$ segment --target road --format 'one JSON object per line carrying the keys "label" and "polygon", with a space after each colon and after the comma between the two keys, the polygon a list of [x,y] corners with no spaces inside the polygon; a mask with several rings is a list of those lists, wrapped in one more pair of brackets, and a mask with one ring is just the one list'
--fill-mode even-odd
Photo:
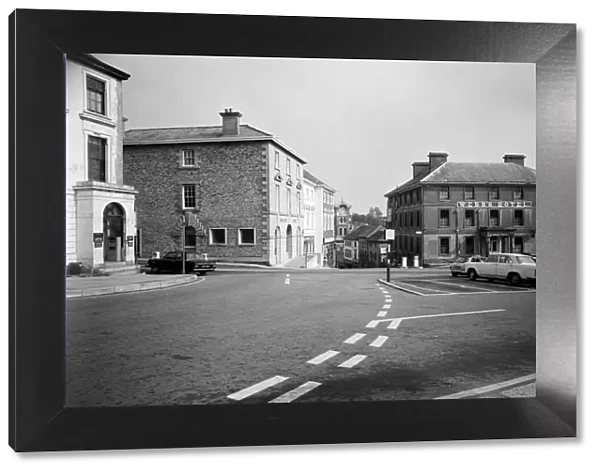
{"label": "road", "polygon": [[[535,292],[526,291],[474,291],[425,297],[386,287],[376,281],[386,276],[383,270],[313,271],[262,271],[242,270],[216,272],[191,285],[155,291],[69,300],[67,306],[67,386],[69,406],[89,406],[352,401],[430,399],[535,373]],[[445,282],[443,271],[404,276],[394,271],[393,280],[403,279],[414,286],[433,278]],[[458,284],[471,284],[460,278]]]}

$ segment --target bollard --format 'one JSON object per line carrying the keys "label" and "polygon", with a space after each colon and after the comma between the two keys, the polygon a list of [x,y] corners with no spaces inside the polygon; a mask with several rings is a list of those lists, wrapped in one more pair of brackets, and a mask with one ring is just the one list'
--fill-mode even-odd
{"label": "bollard", "polygon": [[402,268],[407,268],[407,257],[402,257]]}
{"label": "bollard", "polygon": [[414,263],[413,263],[415,268],[418,268],[419,266],[419,256],[414,256]]}

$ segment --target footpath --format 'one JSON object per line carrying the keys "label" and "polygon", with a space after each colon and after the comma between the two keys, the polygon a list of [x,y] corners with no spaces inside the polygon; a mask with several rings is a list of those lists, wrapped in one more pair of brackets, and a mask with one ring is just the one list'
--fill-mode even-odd
{"label": "footpath", "polygon": [[72,276],[66,278],[66,298],[68,299],[113,294],[153,290],[177,286],[190,283],[195,281],[199,278],[193,274],[152,274],[139,273],[135,274],[86,277]]}

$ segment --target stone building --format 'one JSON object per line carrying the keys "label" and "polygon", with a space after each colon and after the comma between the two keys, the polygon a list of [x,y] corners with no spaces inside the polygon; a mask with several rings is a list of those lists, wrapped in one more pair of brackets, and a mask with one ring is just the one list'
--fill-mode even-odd
{"label": "stone building", "polygon": [[385,195],[388,200],[389,227],[395,230],[395,240],[392,246],[392,256],[397,259],[406,256],[411,263],[416,255],[425,264],[435,264],[453,260],[459,255],[477,254],[486,256],[494,252],[536,253],[536,171],[525,166],[525,155],[506,154],[502,162],[469,163],[449,162],[447,153],[432,153],[428,155],[429,161],[413,163],[413,178]]}
{"label": "stone building", "polygon": [[116,269],[121,266],[135,263],[135,253],[134,249],[136,228],[135,200],[136,190],[123,182],[123,143],[124,121],[122,109],[122,82],[130,78],[128,74],[87,54],[69,54],[66,61],[66,151],[66,263],[80,263],[87,267]]}
{"label": "stone building", "polygon": [[152,253],[180,249],[185,245],[186,251],[205,253],[222,261],[248,262],[272,265],[282,265],[303,254],[304,231],[303,176],[305,160],[273,135],[247,124],[240,124],[241,113],[226,108],[221,114],[222,125],[179,128],[132,129],[126,132],[124,145],[125,167],[124,180],[138,189],[138,219],[141,257],[149,257]]}
{"label": "stone building", "polygon": [[[380,225],[374,225],[364,224],[355,228],[343,238],[344,246],[343,262],[342,266],[347,268],[356,267],[375,267],[380,265],[377,263],[381,250],[379,247],[380,243],[386,245],[385,239],[385,227]],[[378,255],[373,255],[374,249]]]}
{"label": "stone building", "polygon": [[353,229],[351,209],[351,205],[345,202],[342,197],[340,204],[334,204],[334,232],[333,251],[334,267],[344,267],[344,256],[345,252],[344,237],[350,233]]}

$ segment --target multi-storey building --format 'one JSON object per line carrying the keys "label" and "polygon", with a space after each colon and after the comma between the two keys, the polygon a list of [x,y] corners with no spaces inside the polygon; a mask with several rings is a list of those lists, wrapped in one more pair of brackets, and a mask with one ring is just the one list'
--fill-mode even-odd
{"label": "multi-storey building", "polygon": [[138,225],[140,230],[141,254],[146,257],[157,251],[165,251],[185,247],[187,251],[204,253],[223,261],[243,261],[274,265],[282,265],[303,254],[304,230],[303,171],[305,160],[273,135],[247,124],[240,124],[241,113],[230,109],[220,112],[222,125],[179,128],[134,129],[126,131],[124,144],[125,168],[125,181],[136,186],[139,191],[138,202]]}
{"label": "multi-storey building", "polygon": [[124,184],[123,171],[123,143],[124,120],[122,109],[122,82],[130,78],[128,74],[107,64],[88,54],[67,55],[66,68],[66,96],[67,100],[66,119],[66,163],[66,263],[78,263],[91,268],[107,268],[135,262],[134,239],[136,233],[135,188]]}
{"label": "multi-storey building", "polygon": [[394,258],[408,256],[411,262],[416,255],[425,264],[433,264],[451,260],[458,255],[478,254],[486,256],[494,252],[536,253],[536,171],[525,166],[525,156],[510,154],[504,156],[504,163],[455,163],[447,161],[448,154],[431,152],[427,162],[413,162],[413,179],[387,193],[389,224],[395,231],[395,239],[392,249]]}
{"label": "multi-storey building", "polygon": [[317,267],[325,264],[332,259],[333,244],[334,236],[334,199],[335,189],[324,182],[305,169],[304,171],[305,195],[305,248],[308,254],[312,254],[315,258]]}

